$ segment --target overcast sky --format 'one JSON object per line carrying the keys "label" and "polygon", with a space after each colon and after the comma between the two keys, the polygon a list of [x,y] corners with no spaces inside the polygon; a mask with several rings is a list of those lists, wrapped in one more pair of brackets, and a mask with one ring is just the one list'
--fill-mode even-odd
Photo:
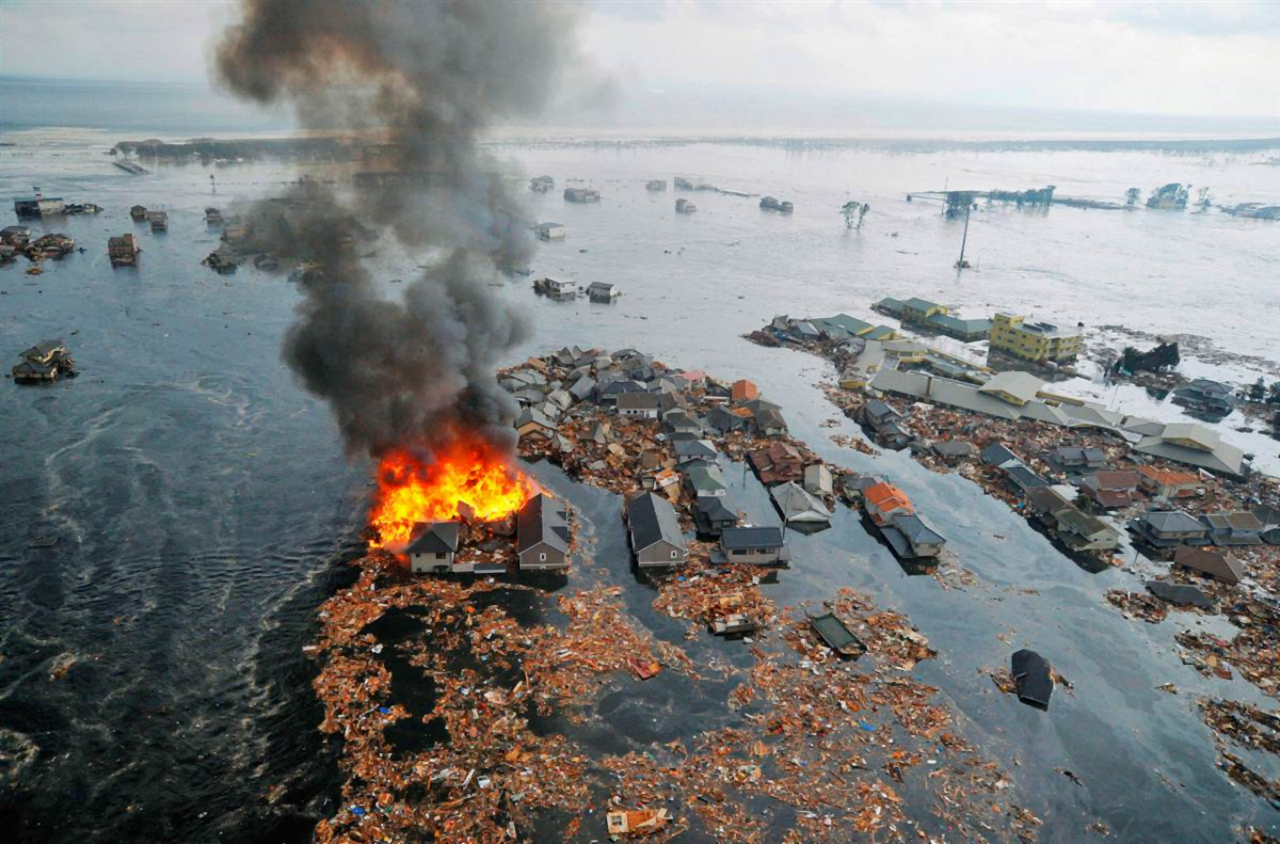
{"label": "overcast sky", "polygon": [[[1215,117],[1280,118],[1280,2],[1129,3],[1125,2],[962,3],[940,2],[695,2],[691,0],[595,0],[582,32],[583,50],[618,82],[620,110],[632,101],[721,93],[779,102],[883,100]],[[222,27],[236,17],[236,4],[217,0],[0,0],[0,74],[207,83],[210,49]]]}

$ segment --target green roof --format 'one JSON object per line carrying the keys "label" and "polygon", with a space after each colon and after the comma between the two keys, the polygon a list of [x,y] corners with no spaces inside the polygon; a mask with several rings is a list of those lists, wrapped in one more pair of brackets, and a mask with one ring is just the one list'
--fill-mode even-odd
{"label": "green roof", "polygon": [[881,325],[874,328],[874,329],[865,335],[867,339],[878,340],[882,339],[895,333],[895,330],[886,326]]}
{"label": "green roof", "polygon": [[963,333],[970,334],[989,332],[993,322],[989,319],[963,319],[949,315],[935,314],[927,318],[925,322],[944,328]]}
{"label": "green roof", "polygon": [[896,299],[887,297],[876,303],[876,307],[886,310],[896,314],[901,312],[903,307],[903,303]]}
{"label": "green roof", "polygon": [[831,317],[823,318],[816,318],[809,320],[817,329],[837,339],[844,339],[855,336],[871,328],[872,324],[842,313]]}
{"label": "green roof", "polygon": [[905,301],[902,305],[923,311],[933,308],[937,308],[941,307],[939,304],[916,297],[912,297]]}

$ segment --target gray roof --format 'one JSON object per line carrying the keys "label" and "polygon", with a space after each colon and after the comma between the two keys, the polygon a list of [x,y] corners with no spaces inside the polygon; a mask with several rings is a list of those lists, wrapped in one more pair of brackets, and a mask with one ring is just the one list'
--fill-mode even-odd
{"label": "gray roof", "polygon": [[981,453],[981,459],[983,463],[998,466],[1003,464],[1011,460],[1018,460],[1017,456],[1008,447],[1001,443],[992,443],[985,448]]}
{"label": "gray roof", "polygon": [[832,514],[822,501],[795,482],[791,481],[774,487],[769,492],[781,512],[785,522],[810,523],[829,523]]}
{"label": "gray roof", "polygon": [[[1210,452],[1166,441],[1163,436],[1145,436],[1132,448],[1136,452],[1161,457],[1173,461],[1227,475],[1238,476],[1243,475],[1243,453],[1240,449],[1223,442],[1217,442]],[[1166,435],[1173,426],[1165,426]]]}
{"label": "gray roof", "polygon": [[628,523],[632,538],[633,549],[638,552],[660,541],[665,541],[681,549],[686,546],[675,511],[668,500],[651,492],[641,494],[630,500],[628,510]]}
{"label": "gray roof", "polygon": [[517,428],[523,427],[531,422],[553,430],[556,428],[556,424],[541,411],[533,407],[528,407],[518,416],[513,426]]}
{"label": "gray roof", "polygon": [[783,546],[782,531],[777,527],[726,527],[722,533],[721,540],[722,546],[729,549],[764,548],[777,548]]}
{"label": "gray roof", "polygon": [[696,501],[697,510],[709,520],[718,521],[728,519],[737,521],[738,515],[732,504],[732,500],[727,496],[699,496]]}
{"label": "gray roof", "polygon": [[701,457],[714,459],[719,453],[711,442],[707,440],[682,440],[674,443],[674,450],[677,457],[682,459],[686,458]]}
{"label": "gray roof", "polygon": [[420,524],[415,527],[415,533],[419,527],[423,530],[407,548],[408,554],[427,553],[452,553],[457,551],[459,539],[460,527],[459,523],[451,521],[431,524]]}
{"label": "gray roof", "polygon": [[945,538],[939,533],[921,516],[917,514],[895,516],[892,524],[908,539],[912,546],[923,544],[940,543],[945,542]]}
{"label": "gray roof", "polygon": [[950,440],[951,441],[936,442],[931,445],[931,449],[937,454],[944,456],[956,457],[971,456],[977,453],[977,449],[973,444],[964,441]]}
{"label": "gray roof", "polygon": [[589,376],[584,375],[577,380],[569,389],[569,393],[577,400],[584,400],[590,396],[595,387],[597,382]]}
{"label": "gray roof", "polygon": [[618,395],[617,400],[617,407],[621,410],[657,410],[659,405],[658,398],[655,394],[639,392],[625,392]]}
{"label": "gray roof", "polygon": [[1118,534],[1118,531],[1099,519],[1080,510],[1073,506],[1068,506],[1054,514],[1059,526],[1068,528],[1081,535],[1090,536],[1103,532]]}
{"label": "gray roof", "polygon": [[1153,528],[1162,532],[1184,532],[1207,531],[1206,526],[1192,516],[1180,510],[1172,511],[1149,511],[1143,514],[1140,518],[1146,521]]}
{"label": "gray roof", "polygon": [[979,390],[984,393],[1002,392],[1013,396],[1022,401],[1030,401],[1035,399],[1038,393],[1044,386],[1044,381],[1029,373],[1015,370],[997,373],[984,385]]}
{"label": "gray roof", "polygon": [[1264,526],[1261,522],[1251,511],[1233,511],[1203,514],[1200,519],[1215,531],[1227,530],[1252,531],[1256,532],[1262,530]]}
{"label": "gray roof", "polygon": [[727,485],[720,469],[715,465],[694,464],[685,469],[685,475],[692,487],[698,491],[726,489]]}
{"label": "gray roof", "polygon": [[1049,485],[1047,481],[1022,464],[1005,466],[1004,470],[1007,476],[1021,487],[1028,488],[1045,486]]}
{"label": "gray roof", "polygon": [[520,510],[517,519],[518,551],[522,552],[540,543],[544,543],[564,553],[568,552],[569,536],[567,524],[567,512],[563,510],[559,503],[543,492],[530,498]]}

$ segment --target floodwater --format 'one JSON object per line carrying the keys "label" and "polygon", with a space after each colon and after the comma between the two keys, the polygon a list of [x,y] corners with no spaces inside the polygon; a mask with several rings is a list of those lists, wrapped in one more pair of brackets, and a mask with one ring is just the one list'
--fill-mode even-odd
{"label": "floodwater", "polygon": [[[1125,620],[1101,598],[1108,588],[1133,589],[1158,566],[1138,558],[1133,570],[1087,573],[1062,555],[1007,507],[956,475],[933,475],[900,453],[868,457],[828,441],[854,426],[818,427],[837,413],[814,385],[829,371],[818,358],[757,347],[739,337],[778,313],[871,315],[868,305],[884,295],[934,297],[971,316],[1005,308],[1064,323],[1204,334],[1223,351],[1280,361],[1280,226],[1218,214],[984,209],[970,223],[971,272],[952,271],[961,229],[907,191],[1057,185],[1059,194],[1119,200],[1125,188],[1179,181],[1210,185],[1218,202],[1280,201],[1280,169],[1246,156],[1109,153],[792,151],[762,146],[706,144],[681,147],[498,146],[526,173],[601,189],[599,205],[566,205],[557,192],[531,198],[535,218],[566,223],[569,238],[541,249],[530,276],[493,288],[527,311],[537,336],[511,358],[566,344],[640,348],[671,364],[754,381],[783,408],[794,433],[835,463],[892,476],[941,530],[977,585],[948,591],[930,577],[909,577],[849,510],[838,510],[832,530],[792,539],[796,563],[769,590],[779,604],[821,600],[850,585],[909,615],[941,655],[915,669],[957,710],[961,734],[1012,775],[1016,801],[1045,819],[1042,841],[1078,840],[1098,817],[1123,841],[1225,841],[1242,822],[1277,831],[1276,811],[1224,778],[1194,702],[1201,693],[1262,702],[1247,682],[1206,679],[1180,664],[1173,638],[1179,615],[1155,626]],[[104,214],[46,222],[87,248],[27,277],[25,260],[0,269],[0,339],[10,355],[47,336],[65,337],[84,374],[44,389],[0,384],[0,807],[18,841],[308,841],[314,819],[333,813],[338,774],[315,729],[320,718],[301,649],[313,632],[313,608],[342,581],[362,520],[369,466],[345,460],[327,409],[296,386],[277,353],[298,295],[283,277],[250,269],[220,277],[197,263],[217,244],[201,211],[277,191],[289,174],[274,166],[172,167],[138,178],[113,169],[103,151],[123,135],[63,131],[9,133],[0,154],[0,196],[21,195],[36,183],[48,193],[104,206]],[[678,631],[647,609],[650,598],[630,574],[616,500],[539,464],[531,471],[580,510],[604,566],[642,622],[667,639]],[[1076,686],[1041,713],[998,693],[979,669],[1001,667],[1019,647],[1038,649]],[[756,200],[699,192],[694,216],[674,214],[675,192],[648,194],[643,180],[681,175],[795,202],[791,217],[760,212]],[[540,275],[619,284],[624,294],[614,306],[535,298],[528,281]],[[648,703],[610,700],[610,710],[674,719],[673,735],[699,730],[698,708]],[[145,248],[139,268],[112,270],[104,253],[107,236],[135,230]],[[774,517],[754,479],[736,467],[727,473],[757,520]],[[170,211],[169,233],[154,234],[128,220],[133,203]],[[837,208],[850,198],[873,206],[861,231],[846,231]],[[619,752],[665,737],[639,730],[594,739]],[[389,296],[421,259],[385,259]],[[1249,440],[1260,464],[1277,459],[1275,440]],[[68,653],[76,660],[60,680],[49,674]],[[1250,382],[1268,363],[1235,366]],[[1170,681],[1183,691],[1174,697],[1154,688]]]}

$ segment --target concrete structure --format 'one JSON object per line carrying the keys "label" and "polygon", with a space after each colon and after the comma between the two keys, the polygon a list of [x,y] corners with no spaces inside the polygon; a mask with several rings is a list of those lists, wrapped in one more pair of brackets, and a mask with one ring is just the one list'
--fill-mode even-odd
{"label": "concrete structure", "polygon": [[648,491],[629,500],[627,515],[630,541],[638,566],[643,567],[653,567],[679,565],[686,561],[688,553],[675,511],[669,501]]}
{"label": "concrete structure", "polygon": [[449,573],[455,571],[471,571],[471,566],[455,569],[456,553],[458,549],[460,530],[460,524],[455,521],[415,525],[414,536],[406,550],[412,573]]}
{"label": "concrete structure", "polygon": [[1057,363],[1074,361],[1078,356],[1083,346],[1083,336],[1080,331],[1060,329],[1055,325],[1046,322],[1026,323],[1025,317],[1000,313],[995,315],[990,334],[991,348],[1017,358],[1038,363]]}
{"label": "concrete structure", "polygon": [[567,513],[559,502],[544,493],[540,493],[530,498],[520,510],[517,517],[517,547],[520,570],[551,570],[567,568],[568,563],[570,536]]}

